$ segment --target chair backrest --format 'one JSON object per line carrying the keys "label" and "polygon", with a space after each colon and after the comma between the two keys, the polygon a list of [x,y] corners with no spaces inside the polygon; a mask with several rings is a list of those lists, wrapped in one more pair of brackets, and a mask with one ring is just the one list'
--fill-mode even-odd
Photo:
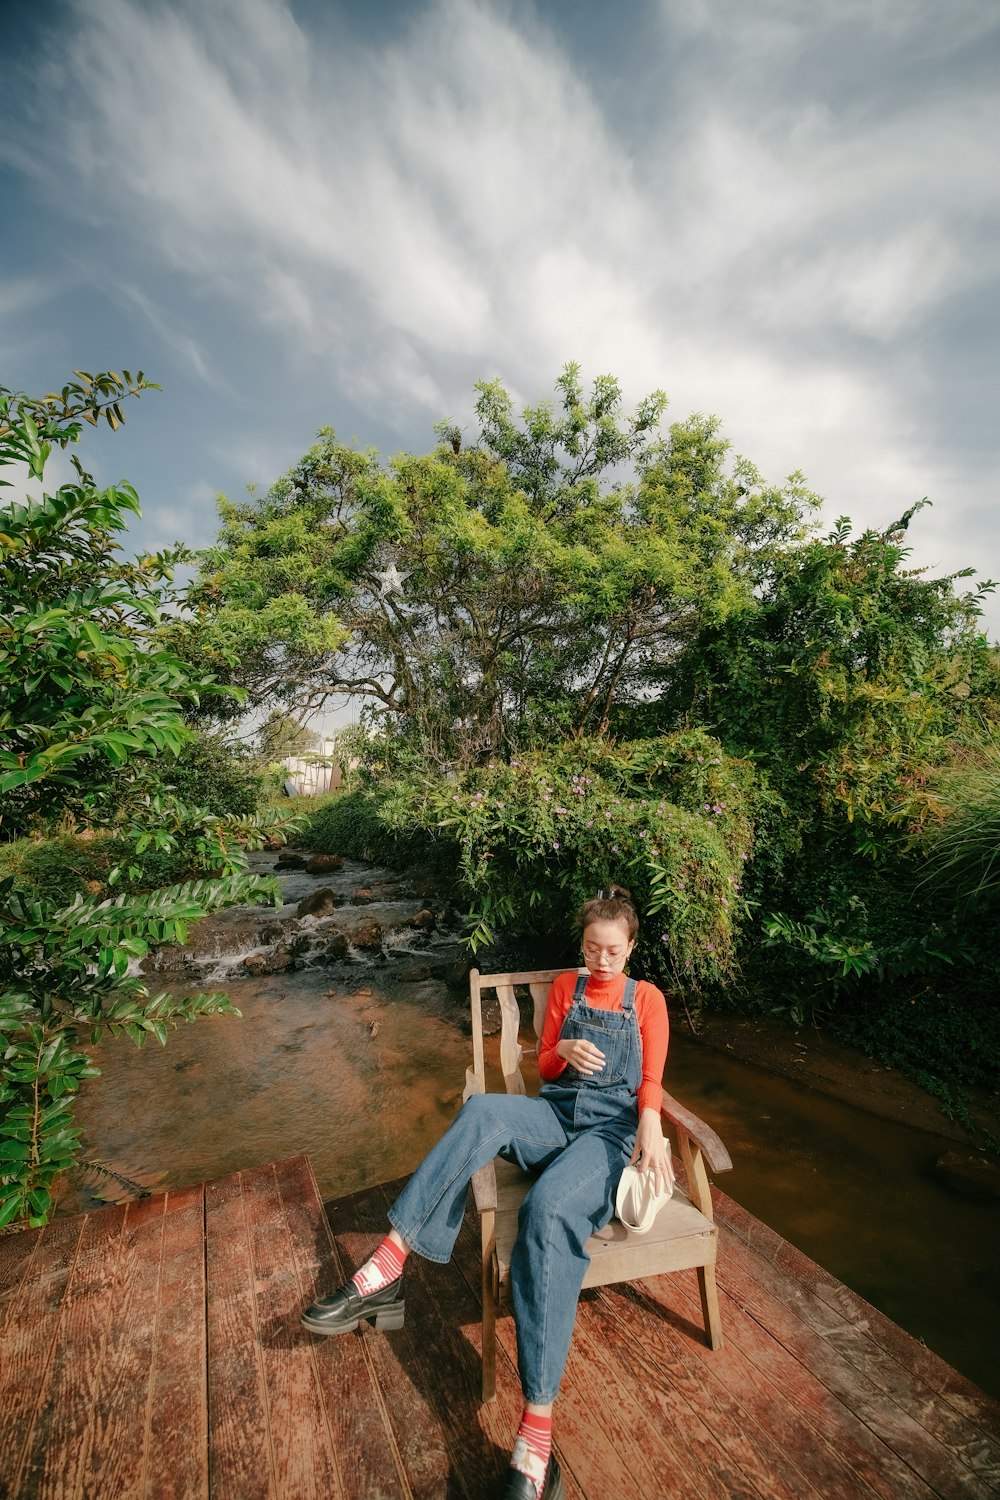
{"label": "chair backrest", "polygon": [[541,1037],[549,991],[555,978],[566,969],[562,968],[483,975],[474,968],[470,974],[470,997],[473,1043],[473,1068],[467,1071],[466,1099],[472,1092],[486,1092],[482,1013],[482,991],[493,989],[496,993],[501,1015],[500,1061],[507,1093],[525,1094],[526,1090],[520,1066],[523,1051],[518,1040],[520,1013],[514,986],[522,985],[529,987],[533,1002],[533,1022],[536,1038]]}

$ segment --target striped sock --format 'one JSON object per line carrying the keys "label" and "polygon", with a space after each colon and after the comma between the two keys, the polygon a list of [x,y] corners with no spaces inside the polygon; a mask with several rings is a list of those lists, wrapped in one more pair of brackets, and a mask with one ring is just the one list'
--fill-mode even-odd
{"label": "striped sock", "polygon": [[351,1279],[360,1294],[367,1295],[379,1291],[398,1279],[402,1273],[408,1252],[397,1247],[393,1241],[386,1237],[377,1248],[373,1254],[354,1274]]}
{"label": "striped sock", "polygon": [[535,1487],[537,1497],[542,1495],[552,1444],[552,1418],[529,1413],[526,1409],[522,1416],[511,1460],[511,1466],[531,1479]]}

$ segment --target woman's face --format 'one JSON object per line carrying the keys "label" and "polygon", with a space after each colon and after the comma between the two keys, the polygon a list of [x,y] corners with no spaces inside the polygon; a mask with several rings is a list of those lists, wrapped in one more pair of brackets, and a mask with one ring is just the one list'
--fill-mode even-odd
{"label": "woman's face", "polygon": [[597,920],[588,924],[583,931],[583,953],[586,966],[595,979],[608,980],[623,972],[634,945],[629,938],[627,928],[623,921]]}

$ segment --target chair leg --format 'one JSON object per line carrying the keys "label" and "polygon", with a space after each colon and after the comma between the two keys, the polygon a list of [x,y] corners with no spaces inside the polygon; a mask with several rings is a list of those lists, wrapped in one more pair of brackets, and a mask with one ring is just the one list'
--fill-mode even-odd
{"label": "chair leg", "polygon": [[697,1268],[698,1284],[707,1339],[710,1348],[714,1350],[722,1347],[723,1339],[720,1308],[716,1283],[714,1264]]}
{"label": "chair leg", "polygon": [[498,1296],[496,1260],[492,1249],[487,1253],[484,1247],[482,1266],[482,1400],[484,1404],[495,1399],[496,1393],[496,1324]]}

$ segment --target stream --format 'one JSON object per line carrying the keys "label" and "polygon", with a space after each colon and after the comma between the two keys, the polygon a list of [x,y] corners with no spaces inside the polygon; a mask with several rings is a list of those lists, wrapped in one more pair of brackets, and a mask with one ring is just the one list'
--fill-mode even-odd
{"label": "stream", "polygon": [[[140,1052],[124,1037],[103,1045],[95,1055],[104,1075],[82,1091],[77,1110],[86,1156],[147,1183],[176,1188],[304,1151],[309,1154],[324,1200],[408,1173],[444,1131],[459,1106],[470,1054],[465,956],[458,921],[427,889],[415,889],[391,871],[345,860],[340,868],[314,873],[294,867],[281,872],[283,908],[241,908],[214,915],[193,932],[191,949],[164,951],[149,984],[181,993],[225,988],[243,1017],[219,1016],[177,1029],[164,1049],[150,1042]],[[664,1079],[667,1089],[719,1131],[736,1165],[718,1184],[745,1207],[995,1397],[1000,1397],[1000,1267],[997,1204],[959,1195],[934,1175],[934,1162],[953,1142],[879,1117],[701,1044],[676,1028]],[[59,1212],[93,1208],[95,1201],[82,1180],[67,1184]],[[274,855],[253,856],[257,870],[271,870]],[[495,1066],[498,1038],[487,1038],[488,1054]],[[529,1027],[521,1037],[527,1051],[534,1043]]]}

